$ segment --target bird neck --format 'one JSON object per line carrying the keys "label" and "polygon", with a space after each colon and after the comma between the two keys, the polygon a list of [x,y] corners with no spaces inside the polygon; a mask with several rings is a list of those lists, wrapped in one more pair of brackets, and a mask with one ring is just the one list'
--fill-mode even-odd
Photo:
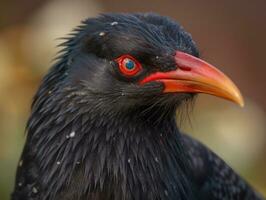
{"label": "bird neck", "polygon": [[[99,115],[87,112],[80,113],[80,110],[71,111],[66,108],[58,113],[49,116],[50,118],[43,122],[37,121],[44,124],[38,124],[39,127],[31,128],[28,131],[34,131],[34,142],[37,150],[36,157],[41,167],[40,177],[39,178],[44,186],[48,196],[55,196],[61,191],[69,187],[73,187],[79,182],[83,184],[79,192],[81,196],[90,193],[103,193],[111,198],[118,199],[180,199],[186,199],[189,190],[189,184],[186,175],[186,164],[185,160],[179,132],[176,126],[174,115],[168,115],[159,122],[155,123],[153,117],[145,119],[137,113],[115,115]],[[67,113],[65,118],[60,118],[65,111]],[[35,125],[36,122],[31,122]]]}

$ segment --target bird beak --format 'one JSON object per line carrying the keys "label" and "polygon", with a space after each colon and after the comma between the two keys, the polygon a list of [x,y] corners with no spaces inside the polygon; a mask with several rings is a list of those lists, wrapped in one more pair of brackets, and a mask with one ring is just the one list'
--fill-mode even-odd
{"label": "bird beak", "polygon": [[216,68],[210,64],[200,59],[193,56],[180,51],[176,51],[175,58],[177,69],[173,71],[163,72],[156,72],[150,75],[143,79],[140,83],[143,84],[154,81],[161,82],[164,84],[164,93],[174,93],[178,92],[191,93],[204,93],[213,95],[224,98],[231,101],[236,103],[242,107],[244,106],[243,98],[239,90],[236,86],[226,75]]}

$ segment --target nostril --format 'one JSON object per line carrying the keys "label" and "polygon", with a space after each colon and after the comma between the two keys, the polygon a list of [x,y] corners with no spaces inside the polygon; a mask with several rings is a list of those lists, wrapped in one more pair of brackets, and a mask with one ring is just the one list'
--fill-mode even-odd
{"label": "nostril", "polygon": [[177,67],[184,71],[191,71],[191,67],[185,66],[179,66]]}

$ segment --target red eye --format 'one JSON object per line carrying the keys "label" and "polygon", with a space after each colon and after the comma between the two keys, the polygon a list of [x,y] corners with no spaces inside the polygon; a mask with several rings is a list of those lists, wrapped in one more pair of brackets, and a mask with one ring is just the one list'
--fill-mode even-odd
{"label": "red eye", "polygon": [[125,75],[128,76],[133,76],[137,74],[142,68],[141,64],[135,59],[132,56],[128,55],[124,55],[116,59],[117,62],[119,66],[120,71]]}

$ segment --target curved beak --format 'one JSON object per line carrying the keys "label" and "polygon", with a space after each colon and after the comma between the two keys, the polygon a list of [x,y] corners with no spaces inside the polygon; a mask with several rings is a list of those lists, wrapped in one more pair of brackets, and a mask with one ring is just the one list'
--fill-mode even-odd
{"label": "curved beak", "polygon": [[176,51],[175,58],[177,69],[173,71],[163,72],[156,72],[150,75],[143,79],[140,83],[143,84],[154,81],[162,82],[164,85],[164,93],[178,92],[189,93],[204,93],[214,95],[231,101],[236,103],[242,107],[244,106],[243,98],[239,90],[236,86],[226,75],[216,68],[210,64],[200,59],[193,56],[180,51]]}

